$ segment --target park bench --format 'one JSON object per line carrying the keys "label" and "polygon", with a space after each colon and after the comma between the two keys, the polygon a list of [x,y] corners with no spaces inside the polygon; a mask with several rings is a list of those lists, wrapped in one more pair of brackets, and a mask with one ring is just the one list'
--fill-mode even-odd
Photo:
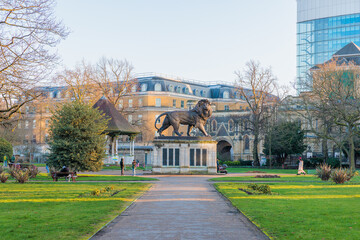
{"label": "park bench", "polygon": [[58,181],[59,178],[63,177],[69,182],[70,182],[70,178],[73,182],[76,182],[77,173],[75,172],[51,172],[51,175],[53,179],[53,181]]}

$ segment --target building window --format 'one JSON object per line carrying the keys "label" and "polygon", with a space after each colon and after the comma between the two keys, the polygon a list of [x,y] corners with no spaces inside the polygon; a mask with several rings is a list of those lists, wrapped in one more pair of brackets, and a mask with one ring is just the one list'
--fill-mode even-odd
{"label": "building window", "polygon": [[248,136],[244,136],[244,149],[245,151],[250,149],[250,141]]}
{"label": "building window", "polygon": [[176,108],[176,99],[173,99],[173,107]]}
{"label": "building window", "polygon": [[48,128],[49,126],[49,119],[46,119],[45,122],[45,127]]}
{"label": "building window", "polygon": [[128,115],[128,121],[131,125],[132,123],[132,115]]}
{"label": "building window", "polygon": [[33,135],[32,142],[35,143],[36,143],[36,135]]}
{"label": "building window", "polygon": [[118,106],[120,110],[121,109],[123,108],[123,100],[119,100]]}
{"label": "building window", "polygon": [[229,106],[227,105],[225,105],[224,108],[225,111],[229,111]]}
{"label": "building window", "polygon": [[216,120],[213,120],[212,123],[212,131],[215,132],[217,131],[217,124]]}
{"label": "building window", "polygon": [[28,129],[29,127],[29,121],[27,119],[25,122],[25,129]]}
{"label": "building window", "polygon": [[131,89],[131,92],[136,92],[137,90],[137,85],[133,85]]}
{"label": "building window", "polygon": [[142,84],[141,87],[141,92],[143,92],[147,91],[147,84]]}
{"label": "building window", "polygon": [[36,128],[36,120],[33,120],[32,128]]}
{"label": "building window", "polygon": [[132,106],[133,100],[131,99],[129,99],[128,103],[128,107],[131,108],[132,108],[133,104]]}
{"label": "building window", "polygon": [[229,99],[230,95],[229,97],[229,92],[228,91],[224,91],[223,94],[223,98],[225,99]]}
{"label": "building window", "polygon": [[185,94],[189,94],[189,88],[188,87],[184,87],[183,93],[184,92]]}
{"label": "building window", "polygon": [[142,123],[142,115],[138,115],[138,124],[141,125]]}
{"label": "building window", "polygon": [[143,101],[141,97],[139,100],[138,98],[138,106],[141,107],[143,106]]}
{"label": "building window", "polygon": [[234,122],[231,118],[228,123],[228,130],[229,132],[233,132],[234,130]]}
{"label": "building window", "polygon": [[161,98],[156,98],[155,106],[157,107],[161,107]]}
{"label": "building window", "polygon": [[161,85],[160,83],[156,83],[154,89],[156,91],[161,91],[162,90]]}
{"label": "building window", "polygon": [[181,108],[184,108],[184,102],[185,101],[181,100]]}
{"label": "building window", "polygon": [[177,86],[175,90],[176,90],[177,93],[181,93],[181,87],[179,86]]}
{"label": "building window", "polygon": [[45,134],[45,142],[47,143],[49,140],[49,135],[47,134]]}
{"label": "building window", "polygon": [[25,109],[25,113],[28,114],[29,112],[29,106],[26,106]]}
{"label": "building window", "polygon": [[168,89],[170,92],[174,92],[174,86],[173,85],[169,85],[168,88]]}

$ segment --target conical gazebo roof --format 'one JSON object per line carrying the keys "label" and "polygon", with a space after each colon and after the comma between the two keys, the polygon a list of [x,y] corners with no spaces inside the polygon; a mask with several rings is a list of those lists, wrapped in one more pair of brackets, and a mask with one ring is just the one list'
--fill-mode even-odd
{"label": "conical gazebo roof", "polygon": [[112,136],[119,135],[126,135],[131,136],[139,134],[140,132],[128,123],[128,122],[122,115],[115,107],[112,103],[110,103],[104,96],[98,100],[93,106],[93,108],[97,108],[101,113],[105,114],[105,118],[109,118],[108,127],[105,131],[107,134]]}

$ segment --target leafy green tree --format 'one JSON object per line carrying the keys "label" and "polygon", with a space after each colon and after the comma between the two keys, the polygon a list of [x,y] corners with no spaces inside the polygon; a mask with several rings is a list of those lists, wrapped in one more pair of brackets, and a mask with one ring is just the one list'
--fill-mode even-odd
{"label": "leafy green tree", "polygon": [[50,148],[50,152],[48,160],[48,165],[56,169],[60,169],[62,166],[66,166],[75,171],[97,171],[101,169],[102,165],[102,161],[105,156],[105,140],[104,131],[107,127],[108,120],[96,109],[93,108],[89,105],[76,101],[72,102],[66,103],[61,108],[54,112],[50,122],[50,140],[49,144]]}
{"label": "leafy green tree", "polygon": [[3,138],[0,138],[0,161],[3,161],[5,154],[7,157],[7,159],[9,162],[13,154],[13,148],[10,142],[9,142]]}
{"label": "leafy green tree", "polygon": [[267,156],[271,147],[271,154],[277,155],[280,165],[284,163],[288,155],[293,154],[300,154],[306,150],[306,146],[303,141],[304,139],[304,133],[301,129],[300,125],[294,122],[278,122],[271,128],[269,132],[265,136],[264,149],[263,151]]}

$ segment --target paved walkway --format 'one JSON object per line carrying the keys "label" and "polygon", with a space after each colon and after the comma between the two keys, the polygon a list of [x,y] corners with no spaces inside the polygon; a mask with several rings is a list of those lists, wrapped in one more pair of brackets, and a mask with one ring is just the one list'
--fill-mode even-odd
{"label": "paved walkway", "polygon": [[204,239],[209,240],[216,239],[237,240],[242,239],[246,240],[255,239],[268,239],[268,237],[261,232],[231,205],[228,201],[223,198],[207,180],[210,176],[159,176],[160,181],[154,184],[154,186],[105,228],[92,237],[91,240],[102,239],[129,239],[154,240],[159,239],[163,240],[194,239],[199,240]]}

